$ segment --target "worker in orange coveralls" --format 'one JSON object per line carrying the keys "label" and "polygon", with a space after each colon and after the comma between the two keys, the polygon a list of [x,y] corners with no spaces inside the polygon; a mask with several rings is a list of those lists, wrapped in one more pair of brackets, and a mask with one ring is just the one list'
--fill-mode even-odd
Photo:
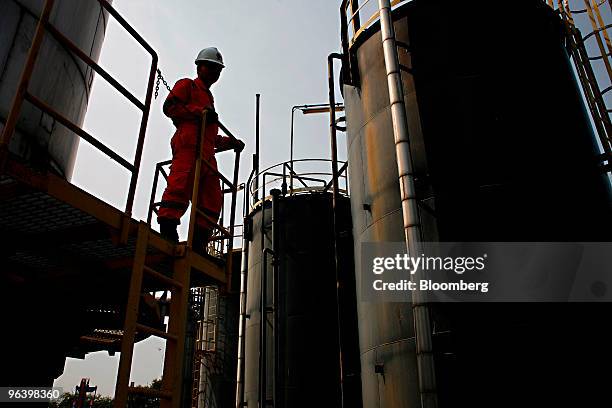
{"label": "worker in orange coveralls", "polygon": [[[165,115],[171,118],[177,129],[171,140],[173,158],[167,184],[158,213],[158,220],[161,235],[172,241],[178,242],[177,227],[188,206],[192,193],[195,172],[196,150],[197,139],[201,129],[202,110],[208,109],[205,132],[202,142],[202,158],[207,161],[216,169],[215,150],[220,151],[232,149],[240,151],[244,148],[244,143],[240,140],[218,135],[218,118],[214,108],[214,100],[210,90],[211,85],[217,81],[224,66],[222,57],[217,48],[211,47],[201,50],[195,61],[197,68],[197,78],[193,80],[188,78],[178,80],[164,102],[163,109]],[[218,220],[222,204],[222,194],[218,175],[204,164],[201,169],[198,201],[200,210],[214,220]],[[213,224],[207,218],[197,215],[193,246],[197,251],[203,251],[213,231]]]}

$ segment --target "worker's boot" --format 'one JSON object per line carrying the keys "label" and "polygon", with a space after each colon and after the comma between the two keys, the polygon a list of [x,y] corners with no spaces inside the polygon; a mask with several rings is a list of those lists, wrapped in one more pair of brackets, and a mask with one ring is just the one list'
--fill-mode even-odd
{"label": "worker's boot", "polygon": [[207,253],[206,248],[212,232],[210,229],[204,228],[200,228],[196,227],[194,231],[193,242],[193,250],[201,255],[206,255]]}
{"label": "worker's boot", "polygon": [[175,243],[178,243],[178,238],[177,227],[180,221],[166,218],[158,218],[158,222],[160,226],[160,234],[166,239]]}

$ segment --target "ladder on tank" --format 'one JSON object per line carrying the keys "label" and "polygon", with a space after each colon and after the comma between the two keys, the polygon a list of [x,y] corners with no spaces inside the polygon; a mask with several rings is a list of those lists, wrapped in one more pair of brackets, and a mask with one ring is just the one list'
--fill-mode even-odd
{"label": "ladder on tank", "polygon": [[[210,374],[215,374],[219,366],[219,356],[217,346],[219,326],[219,292],[217,288],[212,286],[203,288],[204,302],[201,318],[198,324],[198,336],[196,339],[196,345],[194,353],[193,382],[191,397],[191,408],[198,408],[200,399],[204,400],[203,408],[214,407],[210,404],[215,400],[212,394],[212,385],[210,379]],[[200,390],[200,383],[204,383],[204,388]]]}
{"label": "ladder on tank", "polygon": [[[612,1],[606,0],[541,0],[545,4],[557,11],[562,21],[567,41],[567,49],[574,64],[597,134],[603,153],[599,158],[602,164],[602,170],[612,174],[612,123],[610,116],[612,109],[608,108],[604,96],[612,90],[612,41],[608,33],[608,29],[612,28],[612,23],[605,21],[612,11]],[[341,28],[343,55],[344,77],[345,83],[352,83],[358,80],[359,75],[356,64],[354,53],[350,52],[351,47],[359,36],[378,19],[378,13],[373,13],[366,21],[362,21],[361,16],[365,11],[364,6],[369,5],[375,8],[371,0],[343,0],[341,7]],[[602,62],[610,84],[606,88],[601,87],[593,69],[592,62]],[[590,24],[590,32],[583,37],[573,16],[583,15],[587,17]],[[590,39],[595,39],[598,55],[590,55],[585,43]],[[390,6],[394,7],[406,3],[408,0],[390,0]],[[583,8],[572,9],[570,5],[581,3]],[[602,6],[607,5],[607,13],[602,12]]]}
{"label": "ladder on tank", "polygon": [[[601,6],[607,3],[609,9],[608,12],[612,12],[612,4],[606,0],[584,0],[584,9],[571,9],[568,0],[546,0],[548,5],[560,14],[566,34],[568,51],[574,63],[584,95],[604,153],[600,157],[604,172],[612,172],[612,123],[609,116],[612,110],[608,108],[604,98],[605,94],[612,91],[612,43],[607,31],[612,24],[605,24],[602,14]],[[592,65],[592,61],[599,61],[603,63],[610,85],[603,90],[599,84]],[[583,37],[577,26],[573,16],[582,14],[588,15],[592,30]],[[593,56],[589,54],[585,42],[591,38],[595,39],[599,55]]]}

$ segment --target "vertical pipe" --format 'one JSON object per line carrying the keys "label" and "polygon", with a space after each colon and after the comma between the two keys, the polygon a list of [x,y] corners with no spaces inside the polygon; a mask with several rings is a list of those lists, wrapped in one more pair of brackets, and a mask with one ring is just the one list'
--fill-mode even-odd
{"label": "vertical pipe", "polygon": [[[359,6],[359,1],[357,0],[349,0],[351,8],[351,15],[355,14],[352,20],[353,28],[353,32],[356,33],[361,27],[360,17],[358,12]],[[368,1],[370,0],[366,0],[366,2]]]}
{"label": "vertical pipe", "polygon": [[332,182],[334,225],[336,224],[336,206],[338,198],[338,175],[337,152],[336,119],[335,87],[333,75],[334,75],[333,60],[338,59],[342,61],[342,55],[335,53],[333,53],[328,56],[328,86],[329,98],[330,120],[331,157],[332,173]]}
{"label": "vertical pipe", "polygon": [[349,49],[348,29],[348,25],[346,11],[347,3],[346,5],[347,0],[343,0],[340,7],[340,27],[341,41],[343,57],[342,72],[343,82],[346,84],[354,85],[353,77],[352,73],[350,56]]}
{"label": "vertical pipe", "polygon": [[248,215],[249,198],[248,197],[249,187],[255,170],[253,168],[245,184],[243,200],[243,237],[241,265],[241,281],[239,327],[238,344],[237,375],[236,402],[236,408],[242,408],[244,401],[245,358],[245,336],[246,314],[246,306],[248,275],[248,255],[251,230],[246,230],[250,224],[251,219]]}
{"label": "vertical pipe", "polygon": [[334,68],[333,65],[334,59],[338,59],[342,61],[342,55],[335,53],[328,55],[328,92],[329,98],[330,120],[331,157],[332,175],[332,208],[333,230],[334,255],[336,278],[336,310],[338,326],[338,342],[337,347],[339,355],[339,362],[338,360],[340,374],[337,399],[342,407],[344,404],[344,378],[345,370],[343,370],[342,345],[343,340],[342,335],[342,323],[341,308],[343,280],[340,273],[338,250],[338,217],[337,212],[338,194],[338,176],[337,153],[336,117],[335,112],[336,105],[335,100]]}
{"label": "vertical pipe", "polygon": [[232,191],[229,226],[230,236],[227,246],[227,261],[226,265],[228,284],[228,291],[233,292],[234,288],[232,287],[233,263],[233,255],[232,255],[234,236],[234,229],[238,187],[239,168],[240,160],[240,151],[235,149],[235,158],[232,185],[229,187]]}
{"label": "vertical pipe", "polygon": [[[408,251],[411,256],[418,256],[421,252],[419,215],[414,182],[413,168],[408,130],[401,75],[391,11],[390,0],[378,0],[384,58],[387,75],[394,136],[395,142],[405,236]],[[423,408],[437,408],[437,397],[429,311],[420,291],[413,291],[412,296],[414,325],[415,329],[417,365],[421,403]],[[418,281],[421,272],[417,272],[414,277]]]}
{"label": "vertical pipe", "polygon": [[297,107],[293,105],[291,113],[291,119],[290,142],[290,194],[292,194],[293,190],[293,161],[294,139],[294,114]]}
{"label": "vertical pipe", "polygon": [[[246,312],[246,291],[248,268],[248,257],[249,241],[243,233],[242,247],[241,270],[240,304],[239,325],[238,339],[237,376],[236,408],[241,408],[244,400],[244,353],[245,347],[244,340],[244,336]],[[248,221],[246,216],[244,219],[243,226],[246,226]]]}
{"label": "vertical pipe", "polygon": [[273,373],[274,377],[273,384],[274,408],[284,408],[282,394],[283,385],[281,364],[283,359],[281,350],[282,344],[281,340],[282,332],[279,309],[280,299],[280,277],[278,260],[280,235],[278,227],[279,221],[279,198],[281,191],[277,189],[271,189],[272,201],[272,253],[273,283],[273,305],[272,307],[274,319],[273,329],[274,349],[273,357],[274,365]]}
{"label": "vertical pipe", "polygon": [[266,372],[267,330],[266,313],[267,261],[267,256],[270,249],[266,248],[265,239],[265,196],[266,174],[262,175],[262,185],[263,189],[262,193],[261,212],[261,223],[260,227],[262,258],[260,282],[260,327],[259,350],[259,367],[258,390],[258,396],[259,408],[264,408],[266,405],[265,401],[266,395]]}
{"label": "vertical pipe", "polygon": [[257,202],[258,198],[258,193],[259,184],[258,180],[259,176],[260,153],[259,149],[260,145],[260,96],[259,92],[256,96],[256,116],[255,133],[256,137],[255,144],[255,150],[254,163],[255,177],[254,181],[255,187],[254,202]]}

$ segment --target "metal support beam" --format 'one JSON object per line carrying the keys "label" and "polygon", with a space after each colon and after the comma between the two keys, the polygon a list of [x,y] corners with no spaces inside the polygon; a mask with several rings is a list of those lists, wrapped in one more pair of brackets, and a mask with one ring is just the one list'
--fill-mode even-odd
{"label": "metal support beam", "polygon": [[183,357],[185,345],[185,331],[189,296],[190,278],[190,264],[186,258],[175,260],[174,269],[174,278],[180,285],[173,288],[171,292],[170,312],[168,330],[169,334],[176,337],[177,341],[167,341],[165,354],[162,384],[162,392],[171,393],[173,399],[160,401],[160,408],[180,408],[183,374]]}
{"label": "metal support beam", "polygon": [[141,291],[145,262],[146,253],[148,242],[148,227],[145,223],[140,223],[138,229],[138,235],[133,267],[128,295],[121,347],[121,352],[115,391],[115,396],[113,406],[116,408],[124,408],[127,403],[129,382],[132,363],[133,350],[135,338]]}

